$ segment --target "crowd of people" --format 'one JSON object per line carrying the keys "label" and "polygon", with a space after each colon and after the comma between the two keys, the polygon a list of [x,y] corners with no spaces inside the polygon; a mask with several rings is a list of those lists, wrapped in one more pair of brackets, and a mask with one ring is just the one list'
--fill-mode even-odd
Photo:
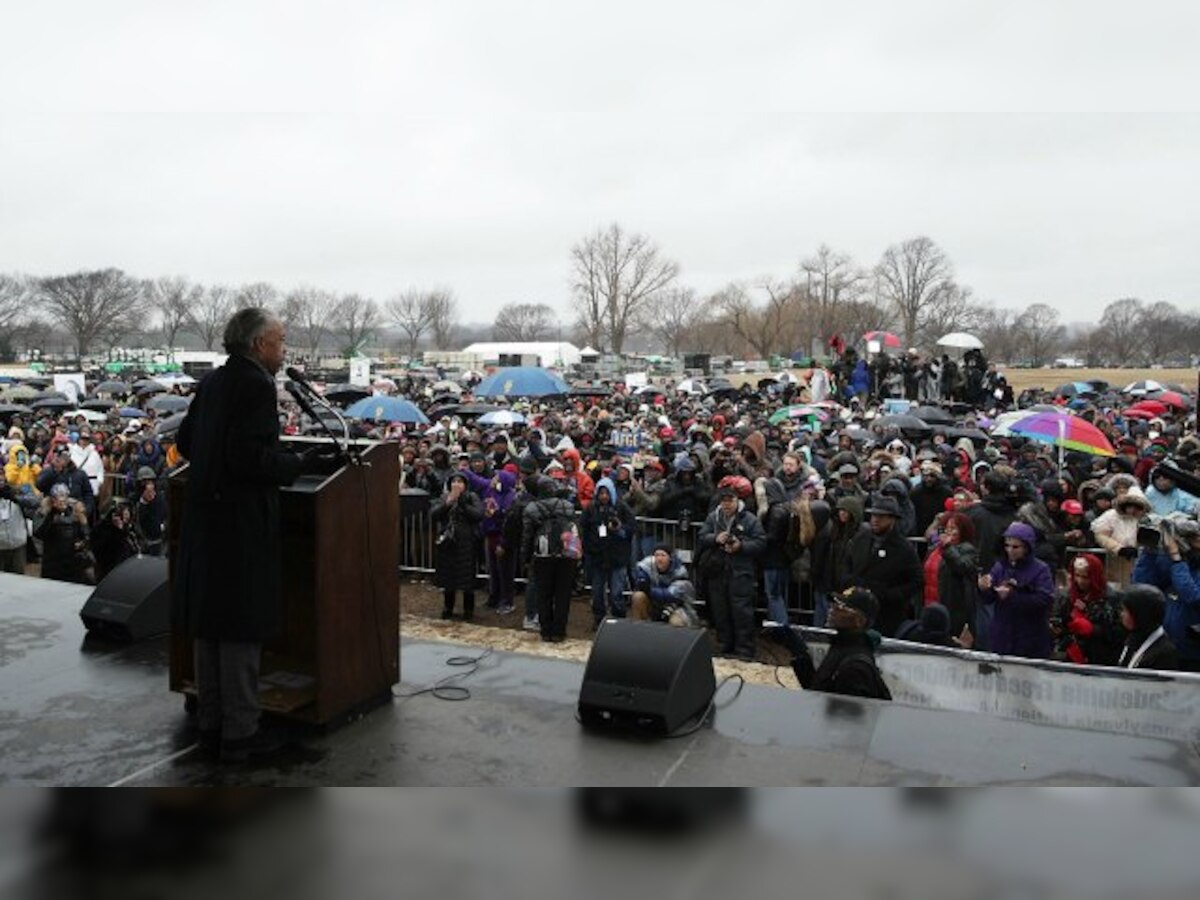
{"label": "crowd of people", "polygon": [[12,415],[0,443],[0,571],[24,575],[32,564],[40,563],[40,577],[93,585],[128,558],[139,555],[163,555],[167,515],[164,486],[169,473],[184,462],[174,444],[173,434],[156,434],[157,416],[149,409],[139,420],[123,419],[117,404],[103,421],[90,422],[83,416],[51,412]]}
{"label": "crowd of people", "polygon": [[[753,660],[765,624],[836,626],[854,608],[874,635],[1079,663],[1200,669],[1200,528],[1193,476],[1200,454],[1192,412],[1168,407],[1151,418],[1122,415],[1128,399],[1102,390],[1072,406],[1111,440],[1115,457],[1060,450],[1032,440],[988,434],[996,414],[1018,404],[1067,402],[1046,392],[1027,392],[1016,402],[1003,376],[976,350],[957,360],[908,354],[864,359],[847,349],[832,366],[797,380],[683,394],[669,382],[630,392],[618,383],[568,395],[495,402],[512,424],[483,426],[468,383],[462,393],[444,394],[414,377],[379,388],[409,397],[431,417],[429,426],[357,422],[358,434],[396,442],[402,465],[402,489],[429,494],[436,585],[443,590],[443,617],[475,618],[477,592],[499,617],[513,614],[523,592],[524,627],[553,642],[565,637],[572,597],[583,584],[591,591],[591,623],[626,615],[688,627],[711,625],[721,653]],[[97,425],[50,414],[13,418],[1,447],[0,558],[6,571],[24,571],[28,552],[40,552],[43,577],[93,582],[131,554],[162,553],[166,514],[162,480],[183,458],[150,417],[129,426],[115,412]],[[953,416],[953,424],[894,425],[883,414],[889,401],[902,398],[936,407]],[[284,434],[316,430],[297,408],[281,399],[279,414]],[[818,406],[822,414],[780,419],[778,412],[798,402]]]}

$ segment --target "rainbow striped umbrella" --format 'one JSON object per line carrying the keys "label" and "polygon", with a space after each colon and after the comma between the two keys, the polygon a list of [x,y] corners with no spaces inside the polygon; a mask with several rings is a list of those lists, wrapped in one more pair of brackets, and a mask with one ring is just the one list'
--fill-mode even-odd
{"label": "rainbow striped umbrella", "polygon": [[1099,456],[1116,456],[1109,441],[1098,428],[1080,417],[1058,412],[1030,410],[1007,414],[998,418],[996,427],[992,431],[993,436],[1019,436],[1058,447],[1060,451],[1073,450]]}

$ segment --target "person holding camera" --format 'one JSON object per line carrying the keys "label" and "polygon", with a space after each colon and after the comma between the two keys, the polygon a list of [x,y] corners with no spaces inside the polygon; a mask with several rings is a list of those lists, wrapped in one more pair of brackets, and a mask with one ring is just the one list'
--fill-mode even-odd
{"label": "person holding camera", "polygon": [[1107,551],[1107,578],[1123,587],[1132,582],[1135,561],[1138,555],[1137,544],[1138,523],[1150,512],[1149,504],[1139,487],[1131,486],[1125,493],[1118,496],[1113,508],[1100,516],[1092,523],[1092,532],[1099,546]]}
{"label": "person holding camera", "polygon": [[477,549],[480,524],[484,517],[483,505],[478,496],[470,490],[467,474],[458,470],[449,476],[444,494],[430,506],[431,520],[439,530],[436,545],[434,584],[442,589],[444,602],[441,617],[448,620],[453,616],[457,591],[463,592],[463,620],[470,621],[474,618]]}
{"label": "person holding camera", "polygon": [[43,542],[41,576],[45,578],[82,584],[92,584],[94,577],[94,558],[91,553],[87,513],[82,503],[70,497],[67,484],[57,483],[50,488],[49,495],[42,500],[38,523],[33,535]]}
{"label": "person holding camera", "polygon": [[1194,520],[1171,517],[1161,520],[1158,527],[1159,540],[1156,545],[1143,546],[1133,570],[1132,581],[1136,584],[1154,585],[1168,596],[1161,626],[1173,642],[1178,655],[1179,668],[1188,671],[1200,671],[1200,524]]}
{"label": "person holding camera", "polygon": [[609,477],[602,477],[597,483],[593,502],[582,512],[580,524],[583,544],[583,552],[592,594],[593,625],[596,629],[608,614],[621,619],[626,616],[628,605],[624,592],[634,526],[634,516],[625,502],[618,499],[615,485]]}
{"label": "person holding camera", "polygon": [[755,561],[766,549],[766,538],[758,518],[746,510],[732,487],[725,486],[718,489],[718,505],[706,518],[700,532],[699,543],[701,554],[710,562],[702,564],[706,571],[709,599],[722,654],[736,656],[740,659],[750,661],[755,658]]}

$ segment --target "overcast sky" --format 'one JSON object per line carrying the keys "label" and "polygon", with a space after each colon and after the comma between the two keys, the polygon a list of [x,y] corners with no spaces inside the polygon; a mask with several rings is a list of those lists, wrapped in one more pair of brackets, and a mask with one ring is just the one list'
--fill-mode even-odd
{"label": "overcast sky", "polygon": [[179,273],[204,282],[306,284],[383,299],[407,287],[450,286],[468,321],[489,321],[506,301],[545,301],[569,316],[568,251],[582,236],[613,221],[651,236],[702,294],[735,279],[787,275],[823,241],[870,265],[890,243],[926,233],[947,251],[962,282],[1000,306],[1055,303],[1066,321],[1097,319],[1105,302],[1129,295],[1200,309],[1200,116],[1194,110],[1200,71],[1192,45],[1200,20],[1195,4],[1019,3],[662,3],[636,2],[256,3],[244,2],[9,4],[0,21],[6,37],[0,74],[0,270],[45,275],[114,264],[140,277]]}

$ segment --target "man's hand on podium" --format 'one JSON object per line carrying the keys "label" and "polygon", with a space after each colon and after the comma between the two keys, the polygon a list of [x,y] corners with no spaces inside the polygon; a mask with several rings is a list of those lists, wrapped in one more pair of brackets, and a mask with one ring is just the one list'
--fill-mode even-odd
{"label": "man's hand on podium", "polygon": [[334,443],[320,443],[306,450],[301,454],[302,466],[302,474],[311,475],[328,475],[338,470],[344,463],[344,458],[339,448]]}

